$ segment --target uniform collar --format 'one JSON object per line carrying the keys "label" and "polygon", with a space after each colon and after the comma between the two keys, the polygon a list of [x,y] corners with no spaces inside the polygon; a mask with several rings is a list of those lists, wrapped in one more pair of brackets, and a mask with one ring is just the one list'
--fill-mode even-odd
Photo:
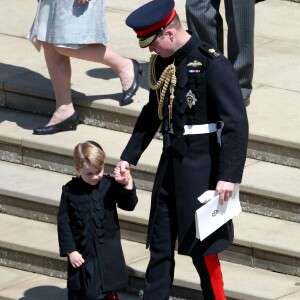
{"label": "uniform collar", "polygon": [[187,31],[191,36],[187,43],[180,48],[173,54],[173,58],[175,59],[175,63],[176,65],[180,64],[181,61],[188,56],[188,54],[198,46],[199,42],[195,35],[194,35],[189,31]]}
{"label": "uniform collar", "polygon": [[[187,43],[177,50],[172,57],[173,61],[175,60],[177,82],[177,85],[181,88],[183,88],[186,84],[188,80],[188,76],[186,70],[186,61],[188,56],[194,49],[198,47],[199,43],[199,40],[193,35],[192,35],[190,31],[191,36]],[[184,101],[181,98],[180,102]]]}

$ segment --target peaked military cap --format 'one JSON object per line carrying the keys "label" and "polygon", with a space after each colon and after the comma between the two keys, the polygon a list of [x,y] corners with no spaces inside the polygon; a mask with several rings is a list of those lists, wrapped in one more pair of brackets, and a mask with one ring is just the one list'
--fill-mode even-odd
{"label": "peaked military cap", "polygon": [[159,32],[163,30],[174,18],[176,14],[176,12],[174,8],[175,4],[174,0],[154,0],[147,3],[138,8],[129,15],[126,20],[126,25],[132,28],[137,34],[139,40],[139,44],[141,48],[148,47],[154,40]]}

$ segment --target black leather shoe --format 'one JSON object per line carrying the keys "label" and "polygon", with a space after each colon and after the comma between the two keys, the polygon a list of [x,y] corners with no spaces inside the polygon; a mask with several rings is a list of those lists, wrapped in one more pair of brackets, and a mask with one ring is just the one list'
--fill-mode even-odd
{"label": "black leather shoe", "polygon": [[75,111],[71,116],[61,122],[54,125],[48,126],[42,126],[37,128],[33,130],[33,134],[40,135],[45,135],[52,134],[63,131],[76,130],[77,126],[79,122],[79,116],[77,112]]}
{"label": "black leather shoe", "polygon": [[123,92],[122,97],[119,104],[121,105],[119,106],[124,106],[129,104],[133,102],[132,98],[134,94],[135,94],[139,87],[139,75],[143,75],[143,71],[140,66],[140,65],[136,60],[132,59],[134,70],[134,75],[133,82],[131,86],[128,90],[124,91],[123,89]]}

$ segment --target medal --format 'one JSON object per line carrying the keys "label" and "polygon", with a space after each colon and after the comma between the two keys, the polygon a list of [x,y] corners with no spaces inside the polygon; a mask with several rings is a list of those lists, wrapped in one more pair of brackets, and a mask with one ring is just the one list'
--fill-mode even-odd
{"label": "medal", "polygon": [[189,90],[186,96],[186,99],[188,107],[191,109],[194,104],[195,106],[195,104],[197,100],[195,96],[195,94],[193,94],[191,90]]}

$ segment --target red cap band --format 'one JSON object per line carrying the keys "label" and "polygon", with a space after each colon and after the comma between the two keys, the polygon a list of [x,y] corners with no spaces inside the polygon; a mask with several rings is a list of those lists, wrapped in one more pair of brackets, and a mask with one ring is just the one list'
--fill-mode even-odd
{"label": "red cap band", "polygon": [[157,32],[158,31],[162,28],[166,27],[173,19],[176,13],[175,9],[173,9],[169,15],[158,23],[152,25],[146,28],[140,28],[142,29],[136,28],[134,28],[135,32],[137,33],[137,37],[139,38],[146,37]]}

